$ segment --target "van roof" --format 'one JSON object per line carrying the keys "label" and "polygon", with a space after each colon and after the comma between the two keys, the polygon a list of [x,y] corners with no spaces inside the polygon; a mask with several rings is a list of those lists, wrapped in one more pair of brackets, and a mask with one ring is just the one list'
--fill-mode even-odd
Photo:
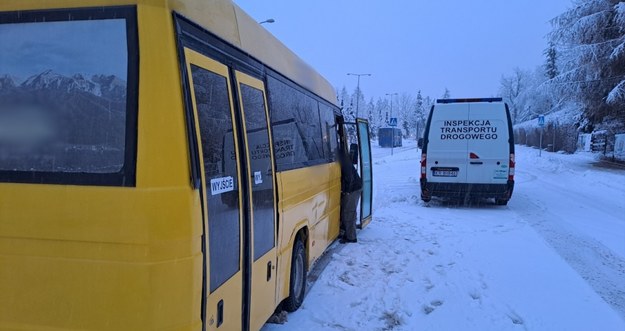
{"label": "van roof", "polygon": [[501,102],[504,100],[501,98],[458,98],[454,99],[437,99],[437,103],[445,104],[452,103],[457,103],[478,102]]}

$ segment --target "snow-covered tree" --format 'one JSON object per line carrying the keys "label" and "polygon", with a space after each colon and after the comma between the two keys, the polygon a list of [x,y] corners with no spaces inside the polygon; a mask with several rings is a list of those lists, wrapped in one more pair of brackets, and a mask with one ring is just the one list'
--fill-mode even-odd
{"label": "snow-covered tree", "polygon": [[[356,117],[356,105],[357,95],[360,94],[360,100],[358,104],[360,117],[368,119],[370,128],[371,137],[375,138],[380,128],[388,127],[388,121],[391,116],[391,105],[390,98],[369,98],[369,102],[365,102],[364,92],[355,90],[350,94],[347,89],[344,87],[340,89],[336,89],[337,97],[337,101],[347,122],[354,122]],[[422,134],[429,111],[435,100],[428,96],[423,96],[420,90],[418,90],[416,96],[407,92],[403,92],[393,98],[393,111],[392,117],[398,118],[398,128],[402,129],[404,137],[418,137]],[[445,89],[445,94],[448,99],[450,94],[448,89]]]}
{"label": "snow-covered tree", "polygon": [[341,90],[337,96],[338,99],[339,107],[341,107],[342,113],[346,121],[353,121],[355,117],[355,115],[352,108],[352,98],[345,86],[341,89]]}
{"label": "snow-covered tree", "polygon": [[366,106],[367,112],[367,117],[369,122],[370,134],[372,138],[376,138],[379,127],[379,123],[377,120],[378,117],[375,111],[375,104],[373,98],[370,98],[370,101],[368,102]]}
{"label": "snow-covered tree", "polygon": [[517,67],[514,70],[513,74],[509,76],[502,75],[500,90],[500,94],[504,100],[509,105],[513,123],[517,123],[519,110],[518,99],[521,94],[528,88],[529,73]]}
{"label": "snow-covered tree", "polygon": [[[620,35],[618,47],[617,45],[610,55],[610,59],[613,63],[613,67],[623,70],[625,66],[625,40],[623,36],[625,33],[625,2],[621,1],[614,6],[615,13],[615,17],[614,19],[615,23],[618,27]],[[609,93],[606,101],[610,104],[620,106],[621,110],[625,101],[625,77],[621,77],[619,82]]]}
{"label": "snow-covered tree", "polygon": [[393,116],[398,118],[398,127],[404,130],[404,137],[408,137],[412,132],[413,128],[410,124],[410,118],[414,112],[414,98],[409,93],[403,92],[395,99],[396,104],[394,104],[394,114],[397,114]]}
{"label": "snow-covered tree", "polygon": [[421,90],[417,90],[417,95],[415,101],[415,110],[414,114],[411,118],[411,125],[415,131],[415,136],[417,139],[420,137],[425,125],[425,119],[427,115],[426,108],[426,104],[421,92]]}
{"label": "snow-covered tree", "polygon": [[548,80],[545,76],[544,68],[538,67],[533,71],[526,71],[524,81],[525,86],[515,100],[515,105],[518,111],[516,115],[516,122],[519,123],[535,118],[540,114],[548,114],[560,110],[563,106],[564,100],[547,85],[544,83]]}
{"label": "snow-covered tree", "polygon": [[550,86],[559,93],[582,106],[583,115],[580,121],[583,130],[590,131],[607,119],[619,120],[625,123],[625,2],[612,0],[575,0],[573,8],[551,20],[555,30],[550,35],[550,41],[554,44],[559,55],[557,61],[560,73],[549,81]]}
{"label": "snow-covered tree", "polygon": [[387,123],[388,110],[390,107],[388,101],[388,100],[382,98],[378,98],[376,102],[375,107],[374,113],[378,114],[377,115],[377,122],[378,128],[383,127],[385,127]]}
{"label": "snow-covered tree", "polygon": [[357,87],[356,86],[352,95],[352,104],[354,111],[354,116],[361,118],[365,118],[367,117],[365,96],[364,95],[362,91]]}
{"label": "snow-covered tree", "polygon": [[367,108],[370,112],[369,121],[372,137],[376,137],[379,129],[387,126],[386,120],[384,116],[388,114],[389,104],[387,99],[378,98],[375,102],[372,97],[367,105]]}

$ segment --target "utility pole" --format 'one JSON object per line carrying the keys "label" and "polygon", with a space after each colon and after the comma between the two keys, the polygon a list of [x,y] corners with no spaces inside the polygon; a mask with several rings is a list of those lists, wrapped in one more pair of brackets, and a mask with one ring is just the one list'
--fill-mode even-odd
{"label": "utility pole", "polygon": [[359,85],[361,76],[371,76],[371,74],[367,73],[363,73],[359,74],[355,73],[347,73],[347,75],[353,76],[357,76],[357,95],[356,114],[356,118],[360,117],[359,116],[359,103],[360,89]]}
{"label": "utility pole", "polygon": [[[399,94],[395,92],[393,93],[386,93],[387,96],[390,96],[391,100],[390,116],[389,121],[392,121],[393,115],[393,96],[397,95]],[[395,128],[393,127],[391,127],[392,140],[391,143],[391,155],[393,155],[393,152],[395,140]]]}

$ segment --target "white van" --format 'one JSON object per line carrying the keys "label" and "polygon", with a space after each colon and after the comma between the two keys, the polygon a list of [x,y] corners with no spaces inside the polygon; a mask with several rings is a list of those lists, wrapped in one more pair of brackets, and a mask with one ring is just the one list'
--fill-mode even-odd
{"label": "white van", "polygon": [[497,205],[506,205],[512,194],[514,183],[514,170],[515,166],[514,147],[511,118],[507,104],[500,98],[483,98],[479,99],[439,99],[431,109],[427,122],[422,143],[421,172],[421,199],[427,203],[433,196],[464,199],[479,198],[494,198]]}

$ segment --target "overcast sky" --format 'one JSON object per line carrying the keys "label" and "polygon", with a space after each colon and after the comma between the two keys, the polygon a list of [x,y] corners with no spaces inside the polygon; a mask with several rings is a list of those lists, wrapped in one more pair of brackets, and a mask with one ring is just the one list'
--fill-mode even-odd
{"label": "overcast sky", "polygon": [[259,22],[272,17],[277,22],[263,25],[298,55],[315,68],[337,88],[347,87],[350,92],[356,88],[356,77],[345,75],[349,73],[371,73],[372,77],[362,77],[360,84],[366,99],[382,97],[391,92],[408,92],[414,95],[418,89],[425,95],[439,98],[447,87],[453,97],[485,97],[497,95],[501,74],[510,74],[515,66],[531,69],[544,63],[543,52],[547,45],[546,35],[552,30],[549,20],[572,6],[571,0],[475,0],[471,1],[449,0],[445,1],[427,0],[234,0],[238,5]]}

